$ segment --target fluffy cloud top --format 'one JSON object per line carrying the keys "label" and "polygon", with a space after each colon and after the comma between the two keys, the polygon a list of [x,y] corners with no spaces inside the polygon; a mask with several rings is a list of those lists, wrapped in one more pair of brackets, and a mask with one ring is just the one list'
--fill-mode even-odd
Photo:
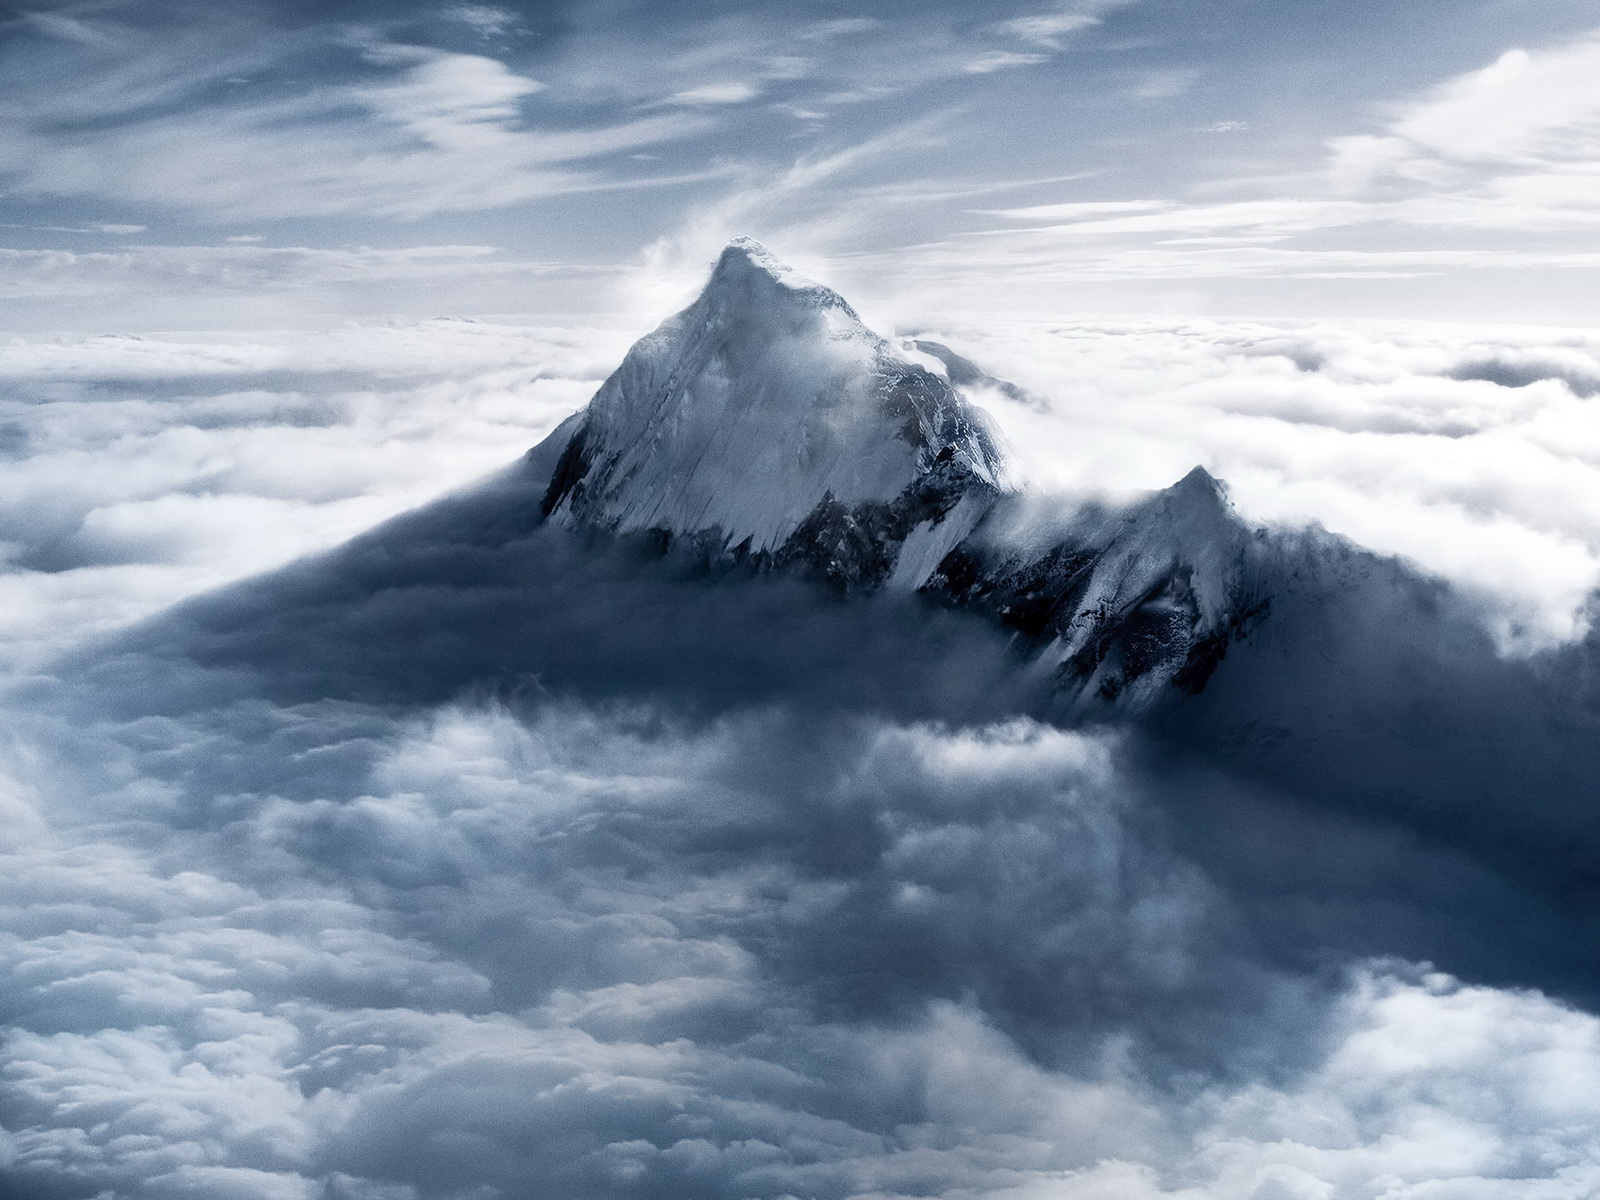
{"label": "fluffy cloud top", "polygon": [[1375,324],[1149,322],[951,327],[955,346],[1026,389],[1025,395],[993,388],[984,396],[1041,482],[1050,488],[1127,490],[1163,486],[1198,461],[1228,482],[1234,502],[1255,519],[1287,525],[1315,521],[1380,552],[1400,554],[1492,600],[1501,637],[1532,647],[1581,629],[1588,595],[1600,578],[1595,396],[1600,380],[1600,345],[1588,332]]}
{"label": "fluffy cloud top", "polygon": [[[82,729],[70,788],[52,760],[12,779],[14,842],[5,887],[5,1175],[33,1195],[412,1197],[549,1195],[1326,1197],[1422,1196],[1439,1187],[1578,1198],[1597,1182],[1600,1024],[1536,994],[1475,987],[1393,963],[1359,967],[1331,991],[1230,960],[1224,904],[1193,871],[1164,857],[1129,820],[1138,801],[1107,743],[1022,722],[952,734],[931,726],[873,726],[794,741],[784,719],[744,718],[699,732],[557,708],[537,716],[469,706],[392,723],[374,713],[242,710],[201,727],[91,731],[101,764],[86,775]],[[295,790],[259,734],[262,716],[309,749],[360,733],[356,763],[328,758]],[[221,753],[255,790],[214,809],[169,764]],[[1221,1054],[1229,1064],[1172,1076],[1146,1058],[1164,1025],[1183,1053]]]}
{"label": "fluffy cloud top", "polygon": [[8,464],[2,488],[11,517],[1,535],[8,567],[0,582],[8,597],[5,640],[13,666],[207,586],[340,541],[381,519],[499,466],[585,401],[627,341],[624,335],[599,330],[539,331],[445,320],[407,327],[354,328],[318,336],[285,335],[183,342],[126,336],[14,342],[0,349],[9,394],[1,427]]}
{"label": "fluffy cloud top", "polygon": [[[1593,924],[1581,903],[1588,761],[1526,696],[1543,660],[1502,659],[1471,621],[1488,619],[1519,653],[1569,636],[1593,572],[1591,397],[1600,391],[1600,361],[1589,338],[1565,331],[1193,322],[954,326],[937,332],[992,375],[967,378],[1046,485],[1085,496],[1166,484],[1200,460],[1225,477],[1248,514],[1287,523],[1314,517],[1472,586],[1493,604],[1467,616],[1436,597],[1427,626],[1396,624],[1403,603],[1339,617],[1353,644],[1408,643],[1363,756],[1307,782],[1258,749],[1218,757],[1169,734],[1053,728],[1006,688],[1004,640],[935,614],[850,606],[782,587],[713,587],[615,555],[539,542],[503,513],[511,550],[448,540],[450,520],[511,495],[480,492],[266,581],[219,594],[108,641],[104,632],[217,582],[282,563],[510,460],[586,398],[621,353],[623,333],[442,322],[257,338],[17,340],[5,347],[9,657],[20,666],[1,703],[8,864],[0,890],[0,1142],[5,1185],[42,1197],[439,1198],[544,1196],[1352,1198],[1462,1193],[1582,1197],[1600,1180],[1600,1034],[1582,954]],[[1537,807],[1485,771],[1460,732],[1524,748]],[[1379,784],[1398,743],[1431,775],[1391,806]],[[1271,645],[1216,703],[1269,694]],[[1432,807],[1488,789],[1489,801],[1438,827]],[[1371,562],[1363,604],[1403,577]],[[1444,704],[1434,722],[1415,720],[1416,695]],[[1351,701],[1330,682],[1308,704]]]}

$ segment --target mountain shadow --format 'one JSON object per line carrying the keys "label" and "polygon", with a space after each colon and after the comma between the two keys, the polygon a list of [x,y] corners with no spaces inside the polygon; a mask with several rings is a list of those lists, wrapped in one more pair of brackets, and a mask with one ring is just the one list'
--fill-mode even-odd
{"label": "mountain shadow", "polygon": [[62,666],[62,677],[92,710],[121,718],[202,711],[253,697],[285,706],[330,700],[398,709],[438,704],[470,690],[533,705],[555,697],[601,706],[649,701],[690,720],[759,707],[971,726],[1016,716],[1119,733],[1119,760],[1150,805],[1149,835],[1173,845],[1222,889],[1268,959],[1304,969],[1353,956],[1403,954],[1478,980],[1537,985],[1590,1005],[1600,1001],[1600,821],[1595,639],[1529,659],[1503,656],[1470,603],[1439,581],[1322,532],[1252,529],[1203,469],[1127,508],[1067,507],[1014,487],[998,435],[948,380],[902,357],[830,290],[797,278],[750,241],[726,250],[699,300],[638,343],[591,403],[516,463],[479,486],[393,520],[333,551],[185,603]]}

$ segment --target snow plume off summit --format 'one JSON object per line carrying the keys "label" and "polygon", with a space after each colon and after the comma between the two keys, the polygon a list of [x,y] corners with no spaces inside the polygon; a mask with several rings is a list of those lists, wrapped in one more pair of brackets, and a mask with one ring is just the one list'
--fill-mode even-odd
{"label": "snow plume off summit", "polygon": [[947,371],[865,328],[846,302],[741,239],[723,253],[702,296],[636,344],[586,408],[501,472],[320,554],[188,601],[5,687],[1,806],[13,835],[0,908],[0,1195],[57,1200],[461,1200],[898,1200],[910,1197],[1235,1198],[1592,1194],[1600,1173],[1600,867],[1600,646],[1591,638],[1529,658],[1503,656],[1470,599],[1424,573],[1316,529],[1253,528],[1204,469],[1125,506],[1073,502],[1020,487],[974,397],[1005,385],[954,355]]}

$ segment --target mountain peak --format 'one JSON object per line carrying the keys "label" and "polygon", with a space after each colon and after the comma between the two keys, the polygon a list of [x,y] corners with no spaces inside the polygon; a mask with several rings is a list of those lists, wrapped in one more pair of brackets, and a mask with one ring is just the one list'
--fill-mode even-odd
{"label": "mountain peak", "polygon": [[635,344],[571,432],[544,504],[551,518],[625,533],[650,531],[691,538],[722,554],[789,557],[803,553],[794,539],[828,539],[849,530],[878,544],[873,572],[886,577],[904,540],[920,525],[938,525],[970,489],[996,494],[1003,465],[984,417],[958,396],[943,378],[906,359],[864,325],[837,292],[800,277],[753,239],[739,238],[724,249],[700,298]]}
{"label": "mountain peak", "polygon": [[1167,490],[1170,495],[1194,503],[1202,503],[1226,509],[1230,507],[1225,486],[1219,479],[1202,466],[1197,465]]}
{"label": "mountain peak", "polygon": [[737,311],[743,317],[758,317],[762,309],[774,305],[786,307],[798,301],[801,307],[836,311],[856,327],[849,331],[871,339],[875,337],[860,321],[851,306],[835,291],[804,276],[772,254],[762,243],[751,237],[738,237],[729,242],[718,258],[696,304]]}
{"label": "mountain peak", "polygon": [[730,241],[720,254],[712,273],[712,281],[734,273],[760,271],[779,281],[794,274],[793,270],[776,257],[760,242],[752,237],[740,236]]}

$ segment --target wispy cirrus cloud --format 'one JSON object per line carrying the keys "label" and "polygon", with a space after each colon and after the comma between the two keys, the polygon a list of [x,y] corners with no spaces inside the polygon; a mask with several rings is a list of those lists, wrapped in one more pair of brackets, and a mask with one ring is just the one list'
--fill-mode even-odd
{"label": "wispy cirrus cloud", "polygon": [[[980,211],[1008,222],[918,249],[916,257],[928,267],[1004,271],[1012,278],[1107,279],[1348,278],[1433,275],[1468,269],[1591,270],[1598,262],[1586,244],[1550,240],[1593,232],[1600,218],[1600,37],[1590,35],[1540,51],[1511,50],[1488,67],[1448,80],[1409,104],[1394,106],[1381,132],[1333,138],[1322,168],[1271,180],[1210,183],[1205,192],[1235,192],[1236,199],[1101,198]],[[1168,95],[1193,83],[1192,72],[1150,77],[1144,95]]]}
{"label": "wispy cirrus cloud", "polygon": [[[437,20],[473,36],[421,35],[416,24],[373,19],[286,26],[223,11],[193,15],[182,31],[154,25],[134,6],[114,5],[86,13],[38,15],[13,27],[5,59],[13,83],[0,94],[0,113],[14,133],[0,153],[0,169],[18,196],[101,196],[231,221],[338,216],[413,218],[439,213],[489,210],[578,191],[699,179],[729,161],[729,148],[704,141],[712,133],[745,135],[786,120],[815,124],[844,108],[906,93],[937,81],[1045,63],[1112,5],[1100,3],[1021,18],[1017,28],[972,21],[951,10],[931,10],[913,21],[897,18],[825,18],[805,10],[758,9],[708,18],[665,9],[647,37],[590,6],[576,5],[555,34],[521,36],[524,14],[481,4],[442,9]],[[648,170],[642,151],[676,149],[675,170]],[[758,142],[731,156],[749,158]]]}
{"label": "wispy cirrus cloud", "polygon": [[[699,202],[667,244],[693,248],[684,258],[696,265],[711,251],[710,237],[752,231],[796,256],[839,263],[870,305],[875,292],[884,309],[915,310],[940,295],[984,298],[984,305],[1013,310],[1133,311],[1155,303],[1161,310],[1279,312],[1283,284],[1319,296],[1303,284],[1337,282],[1353,315],[1425,315],[1475,320],[1495,312],[1494,289],[1452,286],[1466,275],[1500,272],[1528,280],[1538,305],[1527,314],[1571,320],[1585,279],[1600,263],[1587,237],[1600,225],[1600,192],[1587,184],[1600,169],[1600,108],[1583,71],[1600,53],[1595,36],[1587,34],[1542,50],[1512,52],[1488,68],[1447,80],[1386,111],[1379,134],[1334,137],[1299,171],[1214,173],[1210,180],[1192,176],[1170,189],[1119,190],[1115,181],[1139,170],[1108,156],[1074,155],[1087,169],[1061,173],[1060,186],[1020,175],[1015,187],[1033,203],[981,208],[958,198],[1005,200],[1004,186],[929,174],[929,162],[964,144],[966,113],[956,104],[923,116],[918,138],[881,133],[825,155],[799,155],[787,167],[746,167],[720,199]],[[963,70],[982,74],[1045,49],[1038,40],[1094,24],[1096,13],[1063,11],[1014,19],[990,30],[1013,38],[1010,47],[965,60]],[[1215,92],[1217,79],[1198,67],[1111,72],[1123,94],[1155,103],[1189,90]],[[1232,119],[1181,129],[1173,137],[1246,165],[1265,132],[1258,123]],[[1372,310],[1369,303],[1397,281],[1431,281]],[[1249,135],[1225,146],[1207,134]],[[1477,118],[1486,107],[1498,111],[1493,122]]]}
{"label": "wispy cirrus cloud", "polygon": [[349,46],[353,78],[290,90],[254,86],[235,71],[274,70],[271,63],[222,62],[185,75],[182,64],[154,49],[173,71],[170,78],[138,92],[119,87],[94,89],[62,108],[47,90],[8,107],[17,136],[0,155],[0,164],[22,194],[113,196],[121,201],[195,210],[232,220],[346,214],[401,217],[497,207],[542,196],[612,186],[618,179],[593,167],[595,160],[703,132],[705,121],[689,113],[632,116],[586,128],[542,128],[525,113],[525,102],[546,86],[492,57],[366,39]]}
{"label": "wispy cirrus cloud", "polygon": [[963,70],[972,74],[984,74],[1016,67],[1028,66],[1047,61],[1048,54],[1001,50],[986,53],[974,58],[963,65]]}
{"label": "wispy cirrus cloud", "polygon": [[244,288],[276,290],[309,287],[337,282],[417,281],[464,274],[484,275],[508,271],[537,272],[538,265],[498,260],[494,246],[415,246],[392,250],[357,248],[270,247],[257,244],[258,239],[242,238],[223,246],[162,246],[136,245],[109,251],[83,251],[0,249],[0,298],[80,296],[141,290],[149,293],[180,285],[190,290],[231,292]]}
{"label": "wispy cirrus cloud", "polygon": [[679,21],[666,14],[646,40],[602,12],[580,15],[560,68],[560,77],[592,96],[649,105],[688,99],[697,103],[762,101],[773,110],[812,123],[834,119],[861,106],[980,76],[1049,63],[1102,22],[1104,15],[1135,0],[1088,1],[996,22],[992,13],[980,18],[956,6],[930,5],[911,14],[887,12],[882,15],[834,18],[802,6],[780,9],[757,5],[701,20]]}
{"label": "wispy cirrus cloud", "polygon": [[997,28],[1004,33],[1049,50],[1060,50],[1071,37],[1100,23],[1106,14],[1135,0],[1079,0],[1079,3],[1068,3],[1014,17],[999,23]]}

